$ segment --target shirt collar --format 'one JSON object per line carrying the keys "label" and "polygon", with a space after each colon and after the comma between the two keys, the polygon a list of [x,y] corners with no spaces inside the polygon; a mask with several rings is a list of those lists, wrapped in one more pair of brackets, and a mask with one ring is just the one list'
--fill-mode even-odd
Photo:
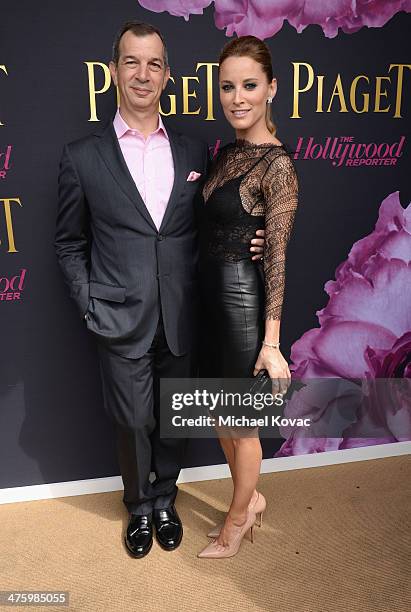
{"label": "shirt collar", "polygon": [[[113,125],[118,139],[120,139],[125,134],[129,131],[137,132],[140,136],[142,134],[138,129],[129,127],[122,117],[118,108],[113,121]],[[167,139],[169,138],[160,114],[158,114],[158,127],[150,135],[157,133],[162,132]]]}

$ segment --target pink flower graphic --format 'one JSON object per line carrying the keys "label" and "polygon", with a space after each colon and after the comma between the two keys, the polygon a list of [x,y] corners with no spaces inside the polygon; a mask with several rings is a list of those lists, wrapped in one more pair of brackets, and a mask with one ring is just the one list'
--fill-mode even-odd
{"label": "pink flower graphic", "polygon": [[[252,34],[262,39],[268,38],[276,34],[282,28],[285,18],[300,34],[308,25],[315,24],[321,26],[326,37],[332,38],[338,34],[339,28],[346,33],[353,33],[364,27],[381,27],[400,11],[411,12],[411,0],[329,0],[313,2],[312,0],[251,0],[215,0],[215,22],[218,28],[225,29],[227,36]],[[197,0],[140,0],[141,6],[155,12],[168,11],[171,15],[182,16],[187,20],[190,14],[202,14],[204,8],[208,7],[213,2]]]}
{"label": "pink flower graphic", "polygon": [[188,21],[190,14],[203,14],[203,9],[211,4],[213,0],[139,0],[139,2],[142,7],[157,13],[166,11],[170,13],[170,15],[182,17]]}
{"label": "pink flower graphic", "polygon": [[[336,269],[336,279],[324,285],[330,299],[324,309],[317,312],[320,327],[308,331],[292,346],[291,355],[293,378],[298,379],[321,379],[323,393],[321,401],[313,400],[313,388],[304,388],[293,395],[284,412],[284,416],[302,417],[313,413],[319,422],[326,417],[336,400],[335,391],[327,396],[326,378],[363,379],[363,389],[345,379],[345,386],[338,398],[339,406],[346,399],[348,420],[341,429],[340,438],[308,437],[307,432],[297,428],[283,428],[280,433],[287,439],[275,456],[282,456],[411,439],[411,203],[405,210],[400,204],[398,191],[391,194],[382,202],[375,230],[369,235],[354,244],[347,259]],[[364,390],[369,399],[368,410],[358,402]],[[378,384],[378,379],[402,379],[391,384]],[[367,440],[359,432],[372,430],[376,434]],[[355,406],[357,410],[350,422],[349,405]]]}

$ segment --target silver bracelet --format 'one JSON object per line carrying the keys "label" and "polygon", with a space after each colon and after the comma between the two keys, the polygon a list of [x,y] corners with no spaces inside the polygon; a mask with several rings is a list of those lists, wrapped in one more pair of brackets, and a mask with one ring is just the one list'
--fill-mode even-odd
{"label": "silver bracelet", "polygon": [[275,344],[268,343],[263,340],[262,343],[265,346],[272,348],[279,348],[280,344],[280,342],[279,342]]}

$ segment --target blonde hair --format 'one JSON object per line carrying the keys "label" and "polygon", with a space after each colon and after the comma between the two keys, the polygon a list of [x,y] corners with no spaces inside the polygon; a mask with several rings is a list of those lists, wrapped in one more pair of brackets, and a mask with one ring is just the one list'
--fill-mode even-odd
{"label": "blonde hair", "polygon": [[[222,50],[219,60],[219,66],[229,57],[248,57],[259,63],[262,67],[264,73],[266,74],[268,83],[271,83],[273,76],[273,72],[270,52],[266,44],[256,37],[250,35],[240,37],[232,40],[227,43]],[[267,103],[266,108],[266,123],[268,131],[275,136],[277,129],[272,120],[271,111],[271,104]]]}

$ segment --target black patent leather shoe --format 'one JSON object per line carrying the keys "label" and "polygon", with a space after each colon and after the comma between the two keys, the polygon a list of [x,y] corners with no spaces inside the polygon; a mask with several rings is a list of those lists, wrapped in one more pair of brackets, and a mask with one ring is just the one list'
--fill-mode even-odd
{"label": "black patent leather shoe", "polygon": [[140,515],[131,514],[130,519],[125,538],[125,544],[130,554],[137,558],[140,558],[146,555],[151,549],[153,542],[152,512],[148,514]]}
{"label": "black patent leather shoe", "polygon": [[183,529],[181,521],[174,505],[168,507],[163,509],[153,509],[153,519],[156,530],[156,538],[161,547],[166,550],[173,550],[178,547],[181,542],[183,534]]}

